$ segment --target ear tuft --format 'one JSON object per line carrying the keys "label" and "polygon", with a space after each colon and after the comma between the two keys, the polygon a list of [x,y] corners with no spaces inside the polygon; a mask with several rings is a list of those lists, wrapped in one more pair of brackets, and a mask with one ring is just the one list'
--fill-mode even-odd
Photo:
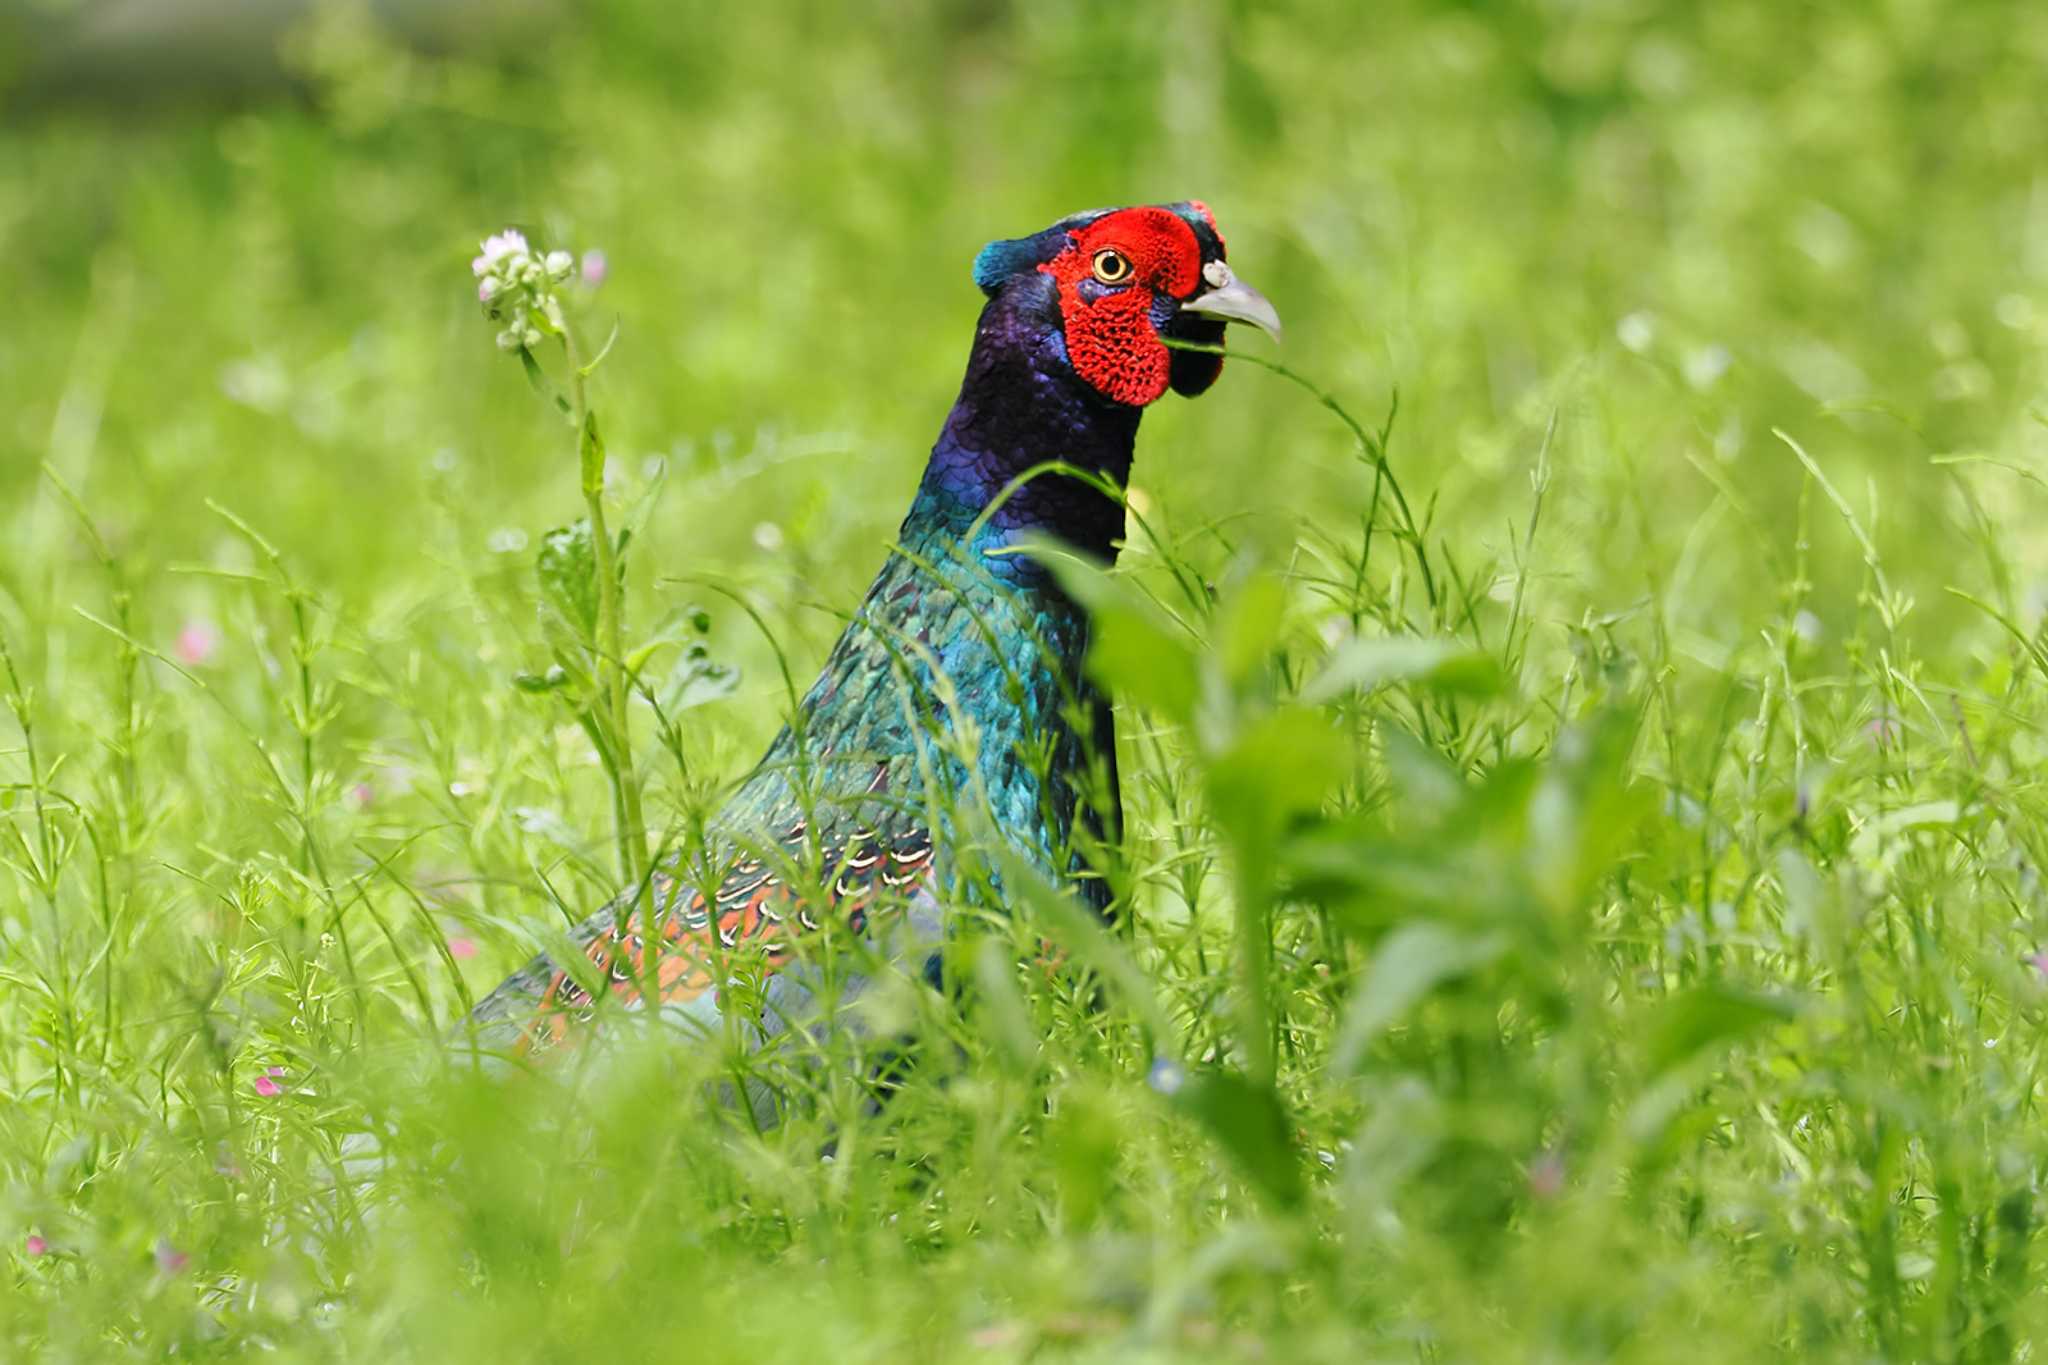
{"label": "ear tuft", "polygon": [[1037,244],[1034,238],[995,240],[984,246],[976,256],[973,267],[974,282],[985,294],[993,296],[1008,277],[1034,267],[1037,259]]}

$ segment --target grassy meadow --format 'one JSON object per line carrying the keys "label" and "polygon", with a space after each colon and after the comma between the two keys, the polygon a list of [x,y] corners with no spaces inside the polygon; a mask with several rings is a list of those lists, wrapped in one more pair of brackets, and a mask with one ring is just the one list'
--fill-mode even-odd
{"label": "grassy meadow", "polygon": [[[2048,6],[2010,3],[1151,3],[711,4],[603,0],[425,49],[401,46],[369,6],[337,2],[291,30],[276,90],[54,89],[0,73],[0,1355],[10,1360],[1993,1361],[2031,1359],[2048,1328],[2048,1076],[2048,101]],[[1082,207],[1195,197],[1214,206],[1238,268],[1286,318],[1284,348],[1249,334],[1208,396],[1159,403],[1140,432],[1130,548],[1090,593],[1119,710],[1126,830],[1112,867],[1125,915],[1105,933],[1048,886],[1019,887],[1013,920],[962,929],[957,997],[901,992],[876,1006],[925,1056],[879,1113],[830,1070],[767,1132],[712,1096],[731,1059],[636,1037],[532,1071],[476,1068],[444,1043],[468,1003],[618,888],[613,785],[563,697],[514,685],[553,657],[536,560],[545,532],[583,515],[576,443],[479,315],[469,258],[506,224],[605,264],[566,295],[583,335],[617,340],[589,384],[608,447],[606,509],[632,529],[622,615],[677,707],[630,709],[646,827],[674,848],[755,760],[883,557],[958,381],[977,311],[974,252]],[[1069,967],[1019,967],[1046,938]]]}

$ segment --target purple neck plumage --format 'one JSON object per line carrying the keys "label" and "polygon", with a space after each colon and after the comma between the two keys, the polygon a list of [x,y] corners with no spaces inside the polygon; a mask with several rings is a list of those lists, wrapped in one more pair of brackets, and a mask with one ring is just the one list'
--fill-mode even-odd
{"label": "purple neck plumage", "polygon": [[[1054,459],[1107,476],[1120,487],[1127,481],[1141,409],[1110,401],[1072,371],[1060,326],[1056,288],[1047,277],[1015,279],[986,303],[958,400],[947,417],[902,533],[906,548],[936,536],[958,538],[1018,475]],[[987,551],[1035,534],[1050,536],[1104,560],[1112,559],[1125,525],[1122,505],[1065,474],[1043,472],[1005,499],[976,536],[973,549]],[[996,574],[1019,584],[1042,584],[1043,572],[1021,555],[997,555],[984,560]]]}

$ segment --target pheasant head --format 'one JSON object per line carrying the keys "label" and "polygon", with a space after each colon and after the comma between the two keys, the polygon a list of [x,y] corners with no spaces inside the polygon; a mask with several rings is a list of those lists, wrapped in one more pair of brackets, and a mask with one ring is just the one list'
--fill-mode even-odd
{"label": "pheasant head", "polygon": [[1167,339],[1220,345],[1227,321],[1251,323],[1279,339],[1280,321],[1270,302],[1230,271],[1223,237],[1208,206],[1197,200],[1168,205],[1096,210],[1073,215],[1032,236],[989,243],[975,259],[975,283],[992,298],[1013,292],[1029,295],[1057,314],[1057,334],[1073,372],[1108,400],[1132,407],[1146,407],[1170,389],[1186,397],[1201,393],[1215,381],[1223,360],[1219,354],[1170,349]]}

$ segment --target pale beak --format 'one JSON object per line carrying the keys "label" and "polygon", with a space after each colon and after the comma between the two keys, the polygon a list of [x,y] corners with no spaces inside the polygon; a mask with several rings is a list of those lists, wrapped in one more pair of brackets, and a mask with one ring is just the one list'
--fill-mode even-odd
{"label": "pale beak", "polygon": [[1203,275],[1210,288],[1203,293],[1181,304],[1182,310],[1256,326],[1266,332],[1277,344],[1282,338],[1282,324],[1274,307],[1260,292],[1235,277],[1226,263],[1213,260],[1204,267]]}

